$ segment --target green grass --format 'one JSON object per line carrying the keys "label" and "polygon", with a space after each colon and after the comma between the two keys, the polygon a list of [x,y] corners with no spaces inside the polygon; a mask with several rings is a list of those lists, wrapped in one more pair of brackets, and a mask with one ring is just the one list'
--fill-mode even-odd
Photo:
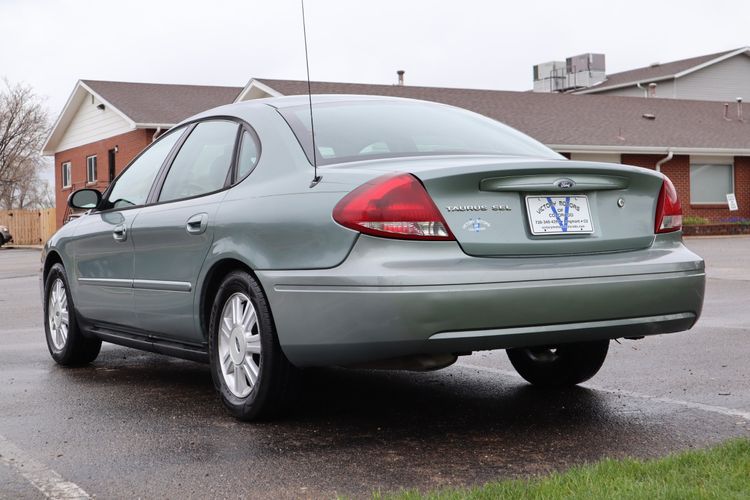
{"label": "green grass", "polygon": [[750,440],[742,439],[729,442],[709,450],[685,452],[654,460],[605,460],[592,465],[576,467],[565,472],[521,480],[509,480],[490,483],[480,487],[463,489],[448,489],[422,494],[416,491],[406,491],[391,495],[374,494],[373,498],[382,498],[403,500],[430,499],[533,499],[548,500],[565,498],[584,499],[741,499],[750,498]]}

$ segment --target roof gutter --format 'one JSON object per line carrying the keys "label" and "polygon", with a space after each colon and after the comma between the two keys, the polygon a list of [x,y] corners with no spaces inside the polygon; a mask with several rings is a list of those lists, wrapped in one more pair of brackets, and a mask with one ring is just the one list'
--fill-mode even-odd
{"label": "roof gutter", "polygon": [[[665,146],[629,146],[607,145],[580,145],[543,143],[548,147],[558,152],[581,153],[609,153],[632,154],[643,154],[663,156],[665,153]],[[678,155],[701,155],[724,156],[750,156],[750,148],[745,148],[741,147],[731,148],[691,147],[671,147],[666,150],[672,150],[673,154]]]}
{"label": "roof gutter", "polygon": [[669,161],[673,158],[674,154],[673,150],[670,148],[668,148],[668,155],[663,158],[656,163],[655,168],[656,172],[661,172],[661,166],[665,163]]}

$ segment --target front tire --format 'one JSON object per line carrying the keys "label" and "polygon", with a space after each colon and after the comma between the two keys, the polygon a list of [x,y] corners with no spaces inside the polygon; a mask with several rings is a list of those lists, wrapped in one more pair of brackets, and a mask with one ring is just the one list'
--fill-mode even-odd
{"label": "front tire", "polygon": [[226,276],[218,290],[210,313],[209,352],[212,378],[215,386],[228,410],[240,420],[258,420],[276,415],[291,403],[296,387],[296,370],[287,359],[281,350],[268,303],[260,286],[251,275],[243,271],[233,271]]}
{"label": "front tire", "polygon": [[101,349],[101,340],[84,336],[77,323],[74,304],[69,289],[65,268],[59,263],[52,266],[45,281],[44,322],[47,345],[52,358],[59,364],[65,366],[80,365],[90,363],[96,359]]}
{"label": "front tire", "polygon": [[508,349],[507,354],[513,366],[520,375],[531,384],[544,387],[555,387],[572,386],[583,382],[594,376],[602,366],[608,352],[609,340],[565,344],[554,347],[536,347]]}

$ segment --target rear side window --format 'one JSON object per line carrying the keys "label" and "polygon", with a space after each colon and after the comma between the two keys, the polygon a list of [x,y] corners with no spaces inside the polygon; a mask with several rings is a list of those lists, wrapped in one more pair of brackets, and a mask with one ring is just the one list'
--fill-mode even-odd
{"label": "rear side window", "polygon": [[220,190],[225,186],[232,160],[238,127],[236,123],[228,121],[210,121],[199,123],[190,134],[178,152],[165,179],[159,198],[161,202],[192,197]]}
{"label": "rear side window", "polygon": [[258,160],[258,145],[250,133],[246,131],[243,131],[238,159],[237,174],[237,180],[244,178],[254,167]]}
{"label": "rear side window", "polygon": [[181,129],[171,132],[161,138],[146,150],[119,176],[108,196],[104,208],[118,208],[141,205],[145,204],[156,176],[171,150],[184,131],[184,127]]}

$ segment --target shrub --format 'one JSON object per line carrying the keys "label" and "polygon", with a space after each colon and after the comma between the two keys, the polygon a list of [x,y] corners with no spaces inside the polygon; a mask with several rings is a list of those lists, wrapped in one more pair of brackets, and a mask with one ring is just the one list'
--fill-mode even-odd
{"label": "shrub", "polygon": [[703,217],[697,216],[684,216],[683,219],[683,225],[704,225],[709,223],[709,220]]}

